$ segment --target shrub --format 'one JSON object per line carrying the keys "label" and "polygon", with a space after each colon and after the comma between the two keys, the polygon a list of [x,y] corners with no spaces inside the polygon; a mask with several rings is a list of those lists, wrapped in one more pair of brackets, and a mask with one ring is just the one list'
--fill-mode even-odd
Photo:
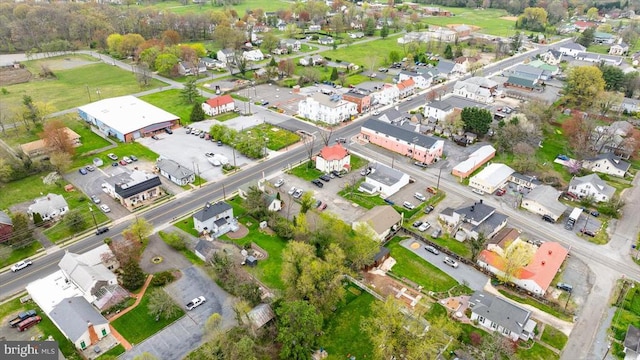
{"label": "shrub", "polygon": [[174,250],[181,251],[186,249],[186,239],[180,234],[175,232],[169,233],[159,232],[159,235],[167,245],[171,246]]}
{"label": "shrub", "polygon": [[127,297],[123,299],[123,300],[116,304],[103,311],[102,310],[102,315],[108,315],[106,314],[116,313],[124,309],[125,309],[134,304],[136,299],[132,297]]}
{"label": "shrub", "polygon": [[173,275],[172,271],[164,271],[155,274],[151,282],[152,285],[155,286],[160,287],[170,283],[174,281],[175,280],[175,276]]}

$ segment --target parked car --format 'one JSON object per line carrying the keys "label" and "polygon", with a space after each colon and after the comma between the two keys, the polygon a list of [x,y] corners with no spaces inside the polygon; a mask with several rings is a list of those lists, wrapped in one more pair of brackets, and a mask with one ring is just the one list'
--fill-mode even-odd
{"label": "parked car", "polygon": [[14,272],[21,270],[31,265],[32,265],[32,261],[30,259],[27,259],[20,261],[15,264],[12,266],[11,267],[11,271]]}
{"label": "parked car", "polygon": [[134,161],[127,156],[124,156],[122,160],[126,162],[128,164],[132,163]]}
{"label": "parked car", "polygon": [[105,233],[109,231],[109,228],[107,227],[101,227],[96,230],[96,235],[99,235]]}
{"label": "parked car", "polygon": [[595,237],[596,235],[596,233],[590,230],[586,229],[581,229],[580,232],[585,235],[591,237]]}
{"label": "parked car", "polygon": [[114,161],[115,162],[112,162],[111,166],[114,167],[120,166],[119,165],[119,163]]}
{"label": "parked car", "polygon": [[217,146],[223,146],[223,144],[221,140],[218,140],[217,142]]}
{"label": "parked car", "polygon": [[485,192],[479,189],[473,188],[472,187],[472,192],[477,194],[480,195],[484,195],[485,193]]}
{"label": "parked car", "polygon": [[86,167],[85,165],[85,169],[90,172],[96,171],[95,170],[96,168],[95,167],[91,165],[87,165]]}
{"label": "parked car", "polygon": [[324,180],[322,181],[328,182],[332,179],[331,178],[329,175],[325,174],[322,175],[318,178],[322,180]]}
{"label": "parked car", "polygon": [[203,133],[200,133],[199,137],[202,139],[204,139],[207,134],[206,132],[201,132]]}
{"label": "parked car", "polygon": [[412,210],[416,207],[413,204],[407,201],[406,200],[403,204],[403,208],[404,207],[410,210]]}
{"label": "parked car", "polygon": [[392,206],[395,205],[395,204],[396,203],[391,200],[387,198],[386,198],[382,200],[384,201],[384,202]]}
{"label": "parked car", "polygon": [[426,168],[428,167],[428,165],[424,163],[417,161],[415,161],[414,164],[415,165],[419,167]]}
{"label": "parked car", "polygon": [[41,317],[36,315],[37,316],[30,317],[26,319],[19,323],[17,327],[20,332],[24,331],[35,325],[39,323],[42,319]]}
{"label": "parked car", "polygon": [[125,160],[120,160],[119,163],[120,165],[125,166],[128,164]]}
{"label": "parked car", "polygon": [[81,168],[80,167],[79,172],[82,175],[86,175],[88,173],[86,169],[85,168]]}
{"label": "parked car", "polygon": [[572,285],[566,283],[560,282],[555,286],[559,289],[568,292],[572,292]]}
{"label": "parked car", "polygon": [[336,177],[340,178],[343,176],[340,174],[341,173],[335,170],[334,170],[330,173]]}
{"label": "parked car", "polygon": [[104,204],[100,205],[100,208],[103,212],[108,213],[111,211],[109,207],[109,206],[105,205],[107,204]]}
{"label": "parked car", "polygon": [[101,201],[97,196],[98,195],[91,195],[91,199],[95,204],[99,204]]}
{"label": "parked car", "polygon": [[319,211],[322,211],[326,209],[327,207],[327,203],[322,203],[318,208]]}
{"label": "parked car", "polygon": [[430,223],[426,222],[425,222],[420,226],[419,225],[418,230],[422,232],[426,231],[427,230],[431,227]]}
{"label": "parked car", "polygon": [[456,268],[458,267],[458,263],[454,260],[449,257],[445,257],[443,260],[443,261],[445,264],[454,268]]}
{"label": "parked car", "polygon": [[346,143],[347,141],[347,139],[343,137],[338,137],[340,138],[336,138],[335,141],[338,143]]}
{"label": "parked car", "polygon": [[167,134],[173,134],[173,131],[169,128],[168,127],[164,129]]}
{"label": "parked car", "polygon": [[442,232],[442,230],[440,229],[436,229],[432,232],[431,237],[435,239],[439,238]]}
{"label": "parked car", "polygon": [[288,192],[289,195],[293,195],[297,190],[297,188],[296,187],[292,187]]}
{"label": "parked car", "polygon": [[302,194],[303,196],[304,191],[301,189],[297,189],[293,194],[293,198],[297,199],[301,198]]}
{"label": "parked car", "polygon": [[428,214],[434,210],[434,207],[431,205],[429,205],[425,207],[424,210],[425,213]]}
{"label": "parked car", "polygon": [[134,162],[138,161],[138,158],[136,156],[132,155],[130,155],[129,158]]}
{"label": "parked car", "polygon": [[192,131],[193,130],[189,127],[187,127],[186,130],[186,134],[190,134]]}
{"label": "parked car", "polygon": [[437,194],[437,190],[438,191],[435,187],[427,187],[426,190],[429,193],[433,194]]}
{"label": "parked car", "polygon": [[16,327],[23,321],[31,317],[35,317],[38,313],[34,310],[33,309],[23,312],[19,313],[16,317],[9,321],[9,325],[12,327]]}
{"label": "parked car", "polygon": [[94,166],[98,167],[103,165],[104,163],[102,159],[95,157],[92,161]]}
{"label": "parked car", "polygon": [[187,311],[188,310],[192,310],[206,302],[206,300],[204,296],[200,296],[196,298],[195,298],[186,304]]}
{"label": "parked car", "polygon": [[426,247],[425,245],[425,250],[435,255],[439,255],[440,254],[439,249],[438,251],[435,247],[428,245]]}
{"label": "parked car", "polygon": [[114,155],[116,154],[110,153],[106,156],[110,159],[114,161],[118,160],[118,156]]}
{"label": "parked car", "polygon": [[281,187],[285,183],[284,179],[281,178],[277,180],[274,184],[275,187],[277,188]]}
{"label": "parked car", "polygon": [[598,211],[594,210],[590,212],[590,216],[591,215],[595,217],[599,217],[600,215],[600,213]]}
{"label": "parked car", "polygon": [[421,226],[423,222],[419,220],[417,221],[415,221],[412,225],[412,226],[417,228]]}
{"label": "parked car", "polygon": [[501,188],[497,190],[495,194],[497,196],[502,196],[506,193],[506,189],[502,188]]}
{"label": "parked car", "polygon": [[545,215],[542,216],[542,220],[550,223],[555,223],[555,220],[550,216],[545,214]]}
{"label": "parked car", "polygon": [[425,201],[426,199],[426,197],[422,194],[417,192],[415,193],[414,194],[414,198],[415,198],[421,201]]}
{"label": "parked car", "polygon": [[377,116],[381,113],[377,110],[375,110],[371,113],[375,116]]}
{"label": "parked car", "polygon": [[313,184],[320,188],[323,188],[324,185],[323,182],[318,179],[315,179],[311,181]]}
{"label": "parked car", "polygon": [[159,137],[156,135],[152,135],[151,138],[155,140],[159,140]]}

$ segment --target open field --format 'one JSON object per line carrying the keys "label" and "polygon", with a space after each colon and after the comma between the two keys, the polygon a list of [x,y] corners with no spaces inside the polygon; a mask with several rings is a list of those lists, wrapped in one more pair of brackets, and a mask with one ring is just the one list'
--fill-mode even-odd
{"label": "open field", "polygon": [[404,56],[405,53],[401,45],[397,43],[398,36],[392,36],[385,39],[379,39],[360,44],[351,45],[334,50],[328,50],[319,54],[325,57],[330,58],[334,61],[347,61],[358,65],[366,69],[375,68],[384,65],[391,51],[396,51]]}
{"label": "open field", "polygon": [[270,150],[277,151],[294,144],[300,140],[300,136],[292,132],[267,124],[262,124],[243,131],[249,133],[259,139],[268,139],[265,146]]}
{"label": "open field", "polygon": [[279,0],[246,0],[237,5],[232,5],[227,7],[217,6],[212,6],[211,3],[195,4],[184,5],[178,1],[168,1],[158,2],[153,5],[149,6],[146,5],[138,6],[131,5],[132,8],[135,7],[141,8],[148,7],[169,11],[176,14],[193,13],[202,13],[210,11],[225,11],[227,8],[235,10],[239,16],[243,16],[247,10],[260,9],[267,11],[276,11],[280,9],[288,9],[291,5],[290,3]]}
{"label": "open field", "polygon": [[[22,99],[25,94],[31,96],[36,103],[41,102],[50,104],[50,111],[56,111],[68,109],[106,98],[126,95],[161,86],[162,82],[153,79],[150,87],[142,89],[133,74],[119,68],[102,63],[96,62],[90,64],[78,66],[70,69],[55,71],[56,79],[36,80],[24,83],[6,86],[8,93],[1,95],[0,110],[16,109],[22,107]],[[24,63],[30,71],[38,73],[41,64],[57,59],[56,58],[29,61]],[[86,62],[87,56],[70,55],[63,58],[78,58]]]}
{"label": "open field", "polygon": [[[181,96],[181,91],[177,89],[170,89],[162,92],[141,96],[140,99],[180,117],[182,126],[191,123],[190,118],[190,114],[195,104],[189,104],[184,101]],[[200,104],[206,100],[206,98],[200,96],[196,99],[196,103]]]}
{"label": "open field", "polygon": [[481,9],[455,8],[439,7],[450,11],[456,16],[446,17],[429,17],[423,18],[423,22],[430,25],[434,25],[445,26],[451,24],[463,24],[476,26],[481,28],[479,32],[492,35],[501,36],[512,36],[515,32],[515,21],[507,18],[508,14],[506,10],[498,9]]}

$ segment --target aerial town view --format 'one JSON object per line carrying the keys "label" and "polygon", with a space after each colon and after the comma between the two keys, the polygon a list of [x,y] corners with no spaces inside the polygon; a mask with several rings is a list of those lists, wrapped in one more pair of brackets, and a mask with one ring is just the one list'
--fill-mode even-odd
{"label": "aerial town view", "polygon": [[25,342],[51,345],[57,359],[144,360],[361,360],[365,359],[512,360],[640,359],[640,2],[633,0],[429,0],[425,1],[269,0],[102,0],[70,1],[0,0],[0,338],[2,359],[13,359]]}

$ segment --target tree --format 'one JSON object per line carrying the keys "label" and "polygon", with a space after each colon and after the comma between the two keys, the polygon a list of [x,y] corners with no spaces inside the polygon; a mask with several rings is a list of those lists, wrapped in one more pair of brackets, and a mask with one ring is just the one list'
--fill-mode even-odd
{"label": "tree", "polygon": [[81,211],[75,210],[67,213],[64,218],[64,222],[69,229],[74,233],[82,232],[86,227],[86,220]]}
{"label": "tree", "polygon": [[522,15],[519,16],[516,22],[516,28],[521,29],[527,29],[525,30],[543,32],[548,23],[548,16],[547,12],[544,8],[538,7],[527,7],[524,11]]}
{"label": "tree", "polygon": [[71,155],[65,152],[57,151],[51,153],[49,157],[50,157],[50,163],[55,167],[58,172],[63,173],[67,171],[71,167],[72,163]]}
{"label": "tree", "polygon": [[137,242],[143,245],[147,241],[149,236],[153,233],[153,225],[152,225],[142,217],[136,217],[135,221],[131,223],[131,225],[123,231],[123,237],[129,240]]}
{"label": "tree", "polygon": [[282,346],[280,353],[280,359],[304,360],[308,359],[310,354],[315,348],[319,334],[322,328],[322,317],[311,304],[301,300],[286,302],[276,309],[278,333],[277,340]]}
{"label": "tree", "polygon": [[606,116],[613,107],[617,105],[621,104],[624,98],[623,94],[615,92],[606,91],[599,94],[595,102],[594,106],[597,110],[600,116]]}
{"label": "tree", "polygon": [[[17,247],[25,246],[33,241],[34,241],[33,234],[33,230],[30,226],[30,220],[27,214],[20,212],[15,212],[11,214],[11,219],[13,226],[13,230],[7,243],[10,245]],[[35,213],[34,216],[35,219]]]}
{"label": "tree", "polygon": [[218,313],[214,313],[206,320],[204,330],[205,328],[205,335],[210,338],[214,338],[219,335],[221,330],[222,316]]}
{"label": "tree", "polygon": [[365,21],[364,30],[365,37],[366,36],[373,36],[375,33],[376,24],[375,23],[375,19],[371,17],[367,17]]}
{"label": "tree", "polygon": [[300,213],[304,214],[308,212],[314,204],[315,200],[312,192],[305,192],[302,196],[301,200],[301,204]]}
{"label": "tree", "polygon": [[160,74],[165,75],[171,75],[173,70],[178,63],[180,59],[175,55],[171,53],[164,53],[159,55],[158,55],[155,61],[155,68]]}
{"label": "tree", "polygon": [[486,238],[484,234],[485,233],[480,233],[477,238],[471,238],[470,241],[472,257],[472,261],[474,261],[475,262],[480,251],[483,249],[487,239]]}
{"label": "tree", "polygon": [[269,32],[264,35],[262,44],[261,45],[262,49],[267,53],[270,53],[279,46],[279,41],[280,41],[277,36],[270,32]]}
{"label": "tree", "polygon": [[447,59],[453,59],[454,56],[452,48],[450,44],[447,44],[444,51],[444,57]]}
{"label": "tree", "polygon": [[483,337],[482,337],[479,349],[484,355],[483,359],[492,360],[499,360],[505,358],[512,358],[518,345],[516,344],[496,331],[493,331]]}
{"label": "tree", "polygon": [[[136,78],[138,82],[140,87],[146,87],[150,85],[153,78],[149,63],[145,62],[140,62],[136,67]],[[150,63],[153,64],[153,62]]]}
{"label": "tree", "polygon": [[605,89],[608,91],[617,91],[623,89],[625,85],[625,75],[623,71],[617,66],[607,65],[602,64],[598,67],[602,72],[602,76],[605,82]]}
{"label": "tree", "polygon": [[359,271],[364,267],[372,264],[375,256],[379,250],[379,244],[377,241],[377,236],[370,227],[363,223],[358,223],[353,230],[354,232],[355,241],[348,241],[347,244],[340,244],[344,251],[347,259],[350,261],[352,270]]}
{"label": "tree", "polygon": [[259,188],[255,186],[250,186],[247,192],[245,201],[245,205],[248,210],[249,214],[255,218],[260,220],[260,219],[264,218],[267,212],[267,208],[264,199],[264,194]]}
{"label": "tree", "polygon": [[588,9],[586,15],[589,21],[590,20],[594,20],[598,19],[598,9],[594,7],[592,7]]}
{"label": "tree", "polygon": [[467,107],[462,110],[461,115],[461,120],[465,125],[465,130],[473,132],[479,135],[483,135],[487,133],[490,127],[492,121],[492,117],[491,112],[485,109],[478,108],[472,107]]}
{"label": "tree", "polygon": [[22,102],[25,109],[23,115],[24,121],[29,120],[35,125],[37,125],[39,118],[38,112],[38,108],[31,97],[27,95],[23,95],[23,99]]}
{"label": "tree", "polygon": [[562,123],[562,129],[564,134],[570,141],[569,143],[573,152],[575,157],[580,160],[590,157],[591,153],[592,145],[591,137],[596,127],[595,121],[591,116],[584,117],[580,115],[576,114]]}
{"label": "tree", "polygon": [[145,273],[142,270],[137,262],[138,261],[129,261],[126,263],[122,264],[122,274],[121,278],[123,287],[124,287],[130,291],[134,291],[140,288],[144,284],[146,277]]}
{"label": "tree", "polygon": [[390,51],[389,56],[389,61],[393,63],[399,62],[401,59],[400,53],[394,50],[395,51]]}
{"label": "tree", "polygon": [[381,38],[384,39],[389,36],[389,29],[387,25],[386,24],[382,26],[380,33]]}
{"label": "tree", "polygon": [[185,83],[184,87],[181,91],[181,96],[184,102],[188,103],[189,104],[194,104],[198,98],[199,96],[199,92],[197,88],[196,80],[195,78],[191,78]]}
{"label": "tree", "polygon": [[330,80],[332,81],[336,81],[338,78],[338,72],[336,67],[333,67],[332,70],[332,72],[330,76]]}
{"label": "tree", "polygon": [[195,102],[193,106],[192,110],[190,114],[190,121],[192,122],[196,122],[203,121],[206,117],[206,115],[202,107],[202,104]]}
{"label": "tree", "polygon": [[529,264],[534,255],[535,251],[531,245],[522,241],[518,241],[508,245],[502,258],[504,262],[502,273],[498,276],[501,281],[506,282],[510,282],[520,269]]}
{"label": "tree", "polygon": [[511,41],[510,43],[511,49],[513,52],[517,52],[520,48],[522,45],[522,37],[519,31],[515,31],[517,32],[511,37]]}
{"label": "tree", "polygon": [[167,244],[175,250],[180,251],[186,249],[187,245],[186,239],[181,233],[175,232],[165,233],[160,231],[159,234]]}
{"label": "tree", "polygon": [[44,125],[43,132],[39,133],[39,137],[44,140],[47,147],[52,151],[57,151],[66,153],[70,155],[75,155],[75,148],[67,127],[61,120],[57,119],[48,120]]}
{"label": "tree", "polygon": [[586,29],[585,29],[577,40],[576,42],[581,45],[587,47],[591,45],[594,41],[595,37],[595,28],[591,27]]}
{"label": "tree", "polygon": [[176,305],[172,299],[166,292],[163,288],[154,288],[149,295],[148,306],[148,314],[157,318],[169,319],[174,317],[180,313],[180,308]]}
{"label": "tree", "polygon": [[281,60],[278,64],[278,69],[280,73],[286,75],[286,76],[290,76],[294,73],[296,66],[292,59],[287,59],[285,60]]}
{"label": "tree", "polygon": [[572,104],[579,104],[584,108],[588,107],[592,105],[597,95],[603,91],[605,87],[605,82],[602,75],[602,71],[595,66],[579,66],[570,68],[565,87],[565,92],[568,102]]}

